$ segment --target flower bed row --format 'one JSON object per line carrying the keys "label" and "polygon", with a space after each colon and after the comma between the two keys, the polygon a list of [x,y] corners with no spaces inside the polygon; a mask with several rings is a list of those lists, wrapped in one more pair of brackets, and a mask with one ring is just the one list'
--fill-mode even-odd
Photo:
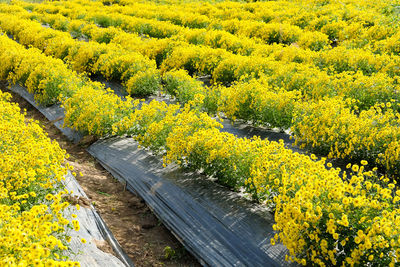
{"label": "flower bed row", "polygon": [[[72,14],[76,17],[83,17],[104,27],[115,26],[119,27],[127,31],[136,32],[147,35],[151,37],[162,38],[177,36],[187,40],[191,40],[195,39],[201,41],[195,36],[209,36],[202,40],[210,45],[217,44],[220,38],[226,39],[234,42],[240,46],[248,44],[254,44],[254,40],[250,39],[251,37],[260,40],[255,43],[261,43],[265,41],[268,43],[280,42],[286,44],[290,44],[297,41],[305,47],[309,47],[320,49],[329,43],[327,35],[317,32],[311,33],[302,29],[297,26],[284,23],[273,23],[258,25],[258,27],[253,27],[253,36],[243,37],[244,41],[224,29],[216,29],[219,27],[214,27],[214,29],[208,29],[213,32],[209,35],[206,30],[198,29],[192,29],[173,24],[168,21],[159,21],[152,18],[147,18],[136,16],[131,16],[132,9],[128,6],[124,7],[116,5],[104,6],[101,2],[77,1],[63,5],[57,4],[47,6],[39,6],[39,10],[44,10],[47,12],[55,13],[59,12]],[[308,41],[304,40],[304,36],[308,36]],[[229,49],[235,49],[228,44]],[[221,21],[221,26],[225,23]]]}
{"label": "flower bed row", "polygon": [[[240,119],[251,122],[256,125],[265,125],[291,129],[296,144],[314,153],[332,158],[340,158],[355,161],[366,159],[381,167],[390,175],[398,175],[400,170],[400,120],[399,111],[400,107],[398,98],[384,97],[384,90],[369,93],[358,90],[357,86],[343,87],[339,97],[322,98],[315,101],[303,101],[302,92],[295,90],[291,91],[272,87],[267,78],[255,79],[245,82],[238,83],[230,87],[219,86],[205,89],[199,81],[193,81],[189,75],[182,70],[168,72],[164,74],[165,89],[171,94],[176,96],[180,101],[187,102],[194,99],[197,94],[201,94],[204,100],[201,106],[209,112],[214,113],[218,111],[224,112],[230,120]],[[372,100],[367,108],[359,109],[360,103],[354,99],[367,101]]]}

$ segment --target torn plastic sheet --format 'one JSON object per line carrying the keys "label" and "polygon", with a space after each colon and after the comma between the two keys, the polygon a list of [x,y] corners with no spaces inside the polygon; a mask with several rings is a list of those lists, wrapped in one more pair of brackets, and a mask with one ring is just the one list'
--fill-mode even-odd
{"label": "torn plastic sheet", "polygon": [[222,132],[227,132],[235,135],[238,137],[242,137],[251,138],[254,136],[260,137],[262,139],[267,139],[271,141],[279,142],[279,140],[283,140],[285,148],[292,150],[294,152],[302,153],[306,153],[306,150],[302,150],[295,146],[293,146],[294,140],[290,138],[292,136],[286,132],[276,131],[276,130],[260,128],[254,127],[250,125],[241,123],[240,121],[233,122],[228,119],[224,119],[222,122],[218,119],[216,120],[223,125]]}
{"label": "torn plastic sheet", "polygon": [[[70,251],[69,256],[71,260],[80,262],[81,266],[86,266],[90,267],[97,266],[101,267],[104,266],[134,266],[130,259],[122,258],[121,260],[114,256],[101,250],[97,247],[104,244],[108,241],[106,236],[102,233],[105,231],[104,227],[99,220],[100,217],[93,206],[87,207],[81,206],[78,211],[76,207],[71,205],[65,212],[69,218],[72,213],[77,215],[76,221],[78,219],[80,226],[79,231],[70,230],[71,241],[69,244]],[[65,186],[69,191],[73,191],[72,195],[77,198],[87,198],[87,197],[83,190],[69,171],[63,182]],[[83,238],[88,242],[82,243],[81,238]]]}
{"label": "torn plastic sheet", "polygon": [[217,266],[288,266],[284,258],[288,251],[282,244],[272,246],[269,241],[275,234],[272,228],[273,220],[273,215],[261,206],[245,199],[238,194],[227,189],[211,181],[202,175],[174,167],[163,168],[159,158],[142,149],[138,149],[138,144],[131,138],[112,138],[98,141],[88,148],[88,152],[94,156],[101,164],[117,178],[126,183],[128,189],[142,197],[153,211],[194,256],[204,265]]}
{"label": "torn plastic sheet", "polygon": [[[97,75],[93,75],[89,77],[92,79],[90,80],[96,81],[102,83],[105,87],[110,89],[117,95],[124,100],[125,100],[128,95],[125,88],[124,87],[120,82],[116,81],[109,81],[104,78],[104,77]],[[155,94],[142,98],[145,100],[144,103],[149,103],[153,100],[158,100],[156,101],[164,102],[169,105],[170,104],[176,104],[178,101],[173,97],[168,95],[164,96],[162,96],[159,94]],[[142,102],[141,102],[138,107],[139,109],[143,102]]]}
{"label": "torn plastic sheet", "polygon": [[37,104],[34,98],[33,94],[29,93],[25,88],[17,84],[10,87],[10,90],[18,94],[26,100],[33,106],[38,110],[50,121],[54,121],[54,125],[70,140],[75,143],[79,142],[83,137],[83,135],[77,131],[73,130],[70,128],[63,128],[64,109],[59,106],[60,105],[55,104],[51,106],[47,107],[42,106]]}

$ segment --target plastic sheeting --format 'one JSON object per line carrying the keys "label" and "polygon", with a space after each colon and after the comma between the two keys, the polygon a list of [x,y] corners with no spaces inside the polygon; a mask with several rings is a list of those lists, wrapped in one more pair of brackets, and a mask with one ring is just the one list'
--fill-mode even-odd
{"label": "plastic sheeting", "polygon": [[259,128],[237,121],[233,123],[228,119],[224,119],[222,122],[217,119],[223,126],[221,130],[222,132],[226,132],[234,134],[239,137],[243,137],[250,138],[254,136],[258,136],[262,139],[267,139],[270,141],[274,141],[278,142],[279,140],[283,140],[286,148],[290,149],[294,152],[302,153],[306,153],[305,151],[300,149],[297,147],[293,146],[294,140],[290,138],[288,131],[282,132],[277,130],[271,129]]}
{"label": "plastic sheeting", "polygon": [[131,138],[112,138],[105,140],[100,140],[88,148],[89,152],[108,170],[117,178],[126,183],[128,189],[141,196],[163,222],[177,237],[199,260],[203,265],[218,266],[277,266],[288,265],[284,258],[287,251],[283,245],[270,245],[269,241],[275,234],[272,229],[273,219],[272,214],[261,206],[244,199],[236,193],[216,184],[200,174],[185,171],[180,168],[163,168],[159,158],[144,150],[138,148],[138,144]]}
{"label": "plastic sheeting", "polygon": [[[120,82],[116,81],[107,81],[104,77],[96,75],[92,75],[94,76],[90,76],[91,80],[96,81],[102,83],[105,87],[110,89],[117,95],[123,99],[128,95],[125,88],[122,86]],[[149,103],[153,100],[161,101],[166,103],[167,104],[173,104],[178,103],[176,99],[170,96],[166,95],[166,96],[155,95],[151,95],[143,98],[145,100],[144,103]],[[141,102],[138,107],[140,108],[142,102]]]}
{"label": "plastic sheeting", "polygon": [[[123,257],[122,261],[110,254],[104,252],[97,247],[97,244],[101,244],[106,242],[107,236],[103,233],[110,230],[104,228],[104,224],[100,218],[101,218],[93,207],[83,207],[82,205],[78,211],[75,206],[71,206],[66,212],[68,216],[72,213],[77,215],[76,221],[77,219],[80,224],[80,231],[70,231],[71,238],[70,247],[71,251],[69,254],[70,260],[79,261],[82,266],[94,267],[97,266],[101,267],[104,266],[133,266],[133,264],[130,260]],[[88,198],[72,174],[68,173],[65,178],[67,178],[63,182],[66,188],[73,191],[72,195],[78,198]],[[81,238],[85,239],[88,243],[82,243]]]}

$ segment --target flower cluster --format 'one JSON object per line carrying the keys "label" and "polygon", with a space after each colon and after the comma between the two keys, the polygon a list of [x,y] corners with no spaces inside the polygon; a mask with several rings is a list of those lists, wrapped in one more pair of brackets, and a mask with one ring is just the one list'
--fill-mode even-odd
{"label": "flower cluster", "polygon": [[61,181],[66,173],[68,168],[61,166],[64,161],[65,153],[56,142],[52,142],[46,135],[36,121],[27,120],[17,105],[9,102],[11,95],[0,92],[0,131],[1,135],[0,146],[0,229],[0,265],[5,266],[27,266],[32,264],[40,266],[79,266],[78,262],[69,261],[65,253],[68,248],[68,236],[67,229],[72,227],[70,221],[64,217],[63,212],[70,204],[62,198],[69,192],[63,188]]}
{"label": "flower cluster", "polygon": [[295,110],[293,128],[295,139],[298,144],[320,154],[328,155],[329,158],[367,159],[379,165],[384,166],[389,173],[395,174],[399,174],[399,166],[398,161],[399,157],[398,150],[400,117],[398,113],[398,103],[389,102],[376,105],[369,109],[358,113],[350,108],[351,104],[347,101],[329,98],[313,103],[304,104],[299,108]]}
{"label": "flower cluster", "polygon": [[65,95],[71,95],[76,89],[75,84],[79,82],[79,77],[66,67],[62,61],[57,59],[47,57],[38,50],[34,48],[29,49],[25,53],[21,53],[22,46],[17,44],[6,36],[0,34],[0,46],[1,44],[0,59],[5,63],[0,66],[0,79],[4,80],[8,79],[15,83],[19,83],[27,88],[30,93],[35,93],[35,100],[45,105],[55,104],[58,100],[58,97],[62,90]]}

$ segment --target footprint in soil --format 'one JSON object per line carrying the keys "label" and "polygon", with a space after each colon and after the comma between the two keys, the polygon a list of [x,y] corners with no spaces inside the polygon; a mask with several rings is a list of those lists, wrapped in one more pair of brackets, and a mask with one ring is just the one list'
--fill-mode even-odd
{"label": "footprint in soil", "polygon": [[148,230],[153,228],[157,226],[158,222],[157,218],[155,217],[153,213],[152,214],[148,208],[146,211],[148,211],[141,216],[143,216],[141,221],[141,225],[142,229],[144,229]]}
{"label": "footprint in soil", "polygon": [[142,229],[146,229],[146,230],[154,228],[156,225],[157,224],[152,222],[150,223],[145,223],[141,225]]}
{"label": "footprint in soil", "polygon": [[129,208],[134,209],[140,209],[146,207],[146,205],[141,200],[137,199],[132,199],[129,204]]}

